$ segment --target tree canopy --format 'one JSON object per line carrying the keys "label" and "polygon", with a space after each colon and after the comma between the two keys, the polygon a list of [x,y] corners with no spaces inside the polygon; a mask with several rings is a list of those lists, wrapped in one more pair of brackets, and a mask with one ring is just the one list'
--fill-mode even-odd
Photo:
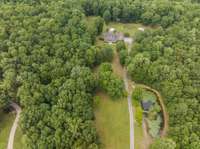
{"label": "tree canopy", "polygon": [[[120,56],[120,60],[128,69],[129,75],[137,82],[141,82],[149,85],[155,88],[161,92],[165,99],[170,118],[169,138],[176,142],[176,149],[200,149],[200,92],[199,88],[200,84],[200,12],[199,0],[188,1],[170,0],[62,0],[55,1],[47,0],[1,0],[0,7],[0,107],[4,107],[12,101],[18,102],[23,108],[21,115],[20,125],[23,131],[26,147],[28,149],[42,149],[46,148],[51,149],[64,149],[69,148],[94,149],[99,147],[99,142],[94,124],[93,101],[93,95],[97,87],[101,88],[113,97],[121,97],[123,94],[123,82],[113,74],[110,64],[102,64],[98,77],[94,76],[91,70],[94,66],[102,63],[112,61],[113,53],[111,46],[104,46],[100,48],[95,46],[96,36],[102,33],[104,21],[139,22],[148,25],[155,26],[153,30],[146,30],[136,35],[132,52],[129,55],[122,42],[118,45]],[[167,140],[158,140],[153,147],[166,146],[174,147],[174,142]],[[90,27],[89,25],[86,16],[94,15],[99,16]]]}
{"label": "tree canopy", "polygon": [[151,145],[150,149],[175,149],[176,148],[176,144],[170,139],[165,139],[167,138],[163,139],[159,139],[155,140],[155,142]]}

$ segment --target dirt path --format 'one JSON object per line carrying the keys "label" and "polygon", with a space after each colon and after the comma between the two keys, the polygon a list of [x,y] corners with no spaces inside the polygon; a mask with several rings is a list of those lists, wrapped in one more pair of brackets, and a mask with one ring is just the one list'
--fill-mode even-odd
{"label": "dirt path", "polygon": [[134,149],[134,119],[133,108],[132,104],[131,95],[132,94],[130,89],[129,86],[127,74],[126,70],[124,68],[124,77],[123,81],[124,79],[125,88],[128,94],[127,98],[128,104],[129,113],[130,123],[130,149]]}
{"label": "dirt path", "polygon": [[11,129],[9,136],[8,142],[7,149],[13,149],[14,139],[15,133],[17,128],[20,115],[21,109],[16,103],[11,103],[11,105],[15,110],[17,114],[16,113],[16,117]]}
{"label": "dirt path", "polygon": [[[131,100],[132,91],[134,88],[134,87],[132,88],[130,84],[131,81],[128,78],[128,74],[125,68],[124,69],[124,80],[125,88],[128,94],[127,98],[128,102],[129,113],[130,121],[130,149],[134,149],[134,139],[135,141],[134,134],[134,117],[133,108],[134,108],[132,104],[132,98]],[[133,40],[132,40],[126,44],[128,44],[128,55],[130,52],[131,48]]]}

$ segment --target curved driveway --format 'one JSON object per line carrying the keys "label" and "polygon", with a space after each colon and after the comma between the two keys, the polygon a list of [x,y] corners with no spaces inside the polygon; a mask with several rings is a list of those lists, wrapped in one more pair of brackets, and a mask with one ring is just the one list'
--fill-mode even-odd
{"label": "curved driveway", "polygon": [[14,139],[15,133],[17,128],[20,115],[21,109],[16,103],[11,103],[11,105],[15,110],[17,114],[16,113],[16,117],[11,129],[9,136],[7,147],[7,149],[13,149]]}
{"label": "curved driveway", "polygon": [[[130,90],[129,85],[128,75],[126,70],[124,67],[124,80],[125,88],[128,94],[127,96],[128,104],[129,113],[130,125],[130,149],[134,149],[134,116],[132,102],[131,96],[132,94],[131,90],[133,89]],[[124,40],[126,44],[127,43],[128,45],[128,55],[130,52],[133,40],[132,38],[128,38]]]}

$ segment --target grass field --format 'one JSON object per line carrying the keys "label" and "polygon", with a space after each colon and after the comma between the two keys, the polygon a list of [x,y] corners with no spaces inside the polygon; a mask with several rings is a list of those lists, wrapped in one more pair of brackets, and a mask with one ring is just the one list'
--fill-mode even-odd
{"label": "grass field", "polygon": [[95,115],[96,119],[95,122],[96,126],[102,145],[101,149],[129,149],[129,117],[127,101],[124,99],[114,101],[112,100],[107,96],[101,93],[96,94],[100,97],[100,101],[98,106],[96,107],[95,111]]}
{"label": "grass field", "polygon": [[[135,112],[134,117],[135,118],[134,125],[134,131],[135,129],[134,133],[135,141],[134,139],[135,143],[135,149],[142,149],[144,148],[143,141],[144,141],[143,130],[141,122],[139,122],[141,123],[137,122],[137,118],[136,118],[138,115],[138,111],[137,111],[140,107],[140,103],[136,100],[132,100],[132,103],[134,107],[134,114]],[[142,114],[140,118],[141,120],[142,118]]]}
{"label": "grass field", "polygon": [[22,132],[20,128],[18,127],[15,134],[14,147],[14,149],[25,149],[23,145],[22,138]]}
{"label": "grass field", "polygon": [[124,74],[123,70],[124,72],[122,65],[120,63],[119,57],[115,49],[114,51],[114,55],[112,63],[112,67],[113,71],[115,74],[116,75],[122,79],[123,79]]}
{"label": "grass field", "polygon": [[143,147],[143,143],[142,145],[143,141],[143,130],[142,125],[139,125],[139,124],[135,122],[134,124],[134,128],[135,132],[134,130],[135,141],[134,139],[135,143],[135,149],[142,149]]}
{"label": "grass field", "polygon": [[[105,33],[106,29],[110,28],[114,28],[118,31],[124,33],[128,33],[132,36],[134,36],[134,35],[138,30],[139,27],[142,27],[147,29],[148,28],[152,28],[148,26],[144,26],[143,24],[139,23],[125,23],[115,22],[111,22],[107,24],[104,24],[104,31]],[[91,17],[87,17],[86,20],[88,24],[88,25],[92,24],[94,20],[97,17],[93,16],[89,16]]]}
{"label": "grass field", "polygon": [[137,32],[139,27],[148,28],[143,25],[139,23],[126,23],[114,22],[110,22],[109,24],[104,26],[104,30],[105,32],[107,28],[115,28],[117,32],[118,31],[124,33],[128,33],[131,35],[129,36],[134,36],[136,32]]}
{"label": "grass field", "polygon": [[1,111],[0,114],[0,149],[6,149],[9,136],[9,133],[15,118],[15,114],[10,112],[11,113],[5,113]]}

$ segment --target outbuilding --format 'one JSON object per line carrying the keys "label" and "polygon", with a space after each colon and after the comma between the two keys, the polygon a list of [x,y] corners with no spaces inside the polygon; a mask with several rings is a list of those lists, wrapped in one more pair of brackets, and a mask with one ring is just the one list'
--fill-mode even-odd
{"label": "outbuilding", "polygon": [[110,28],[107,33],[106,31],[103,35],[104,41],[109,43],[113,43],[119,41],[119,40],[123,40],[124,38],[124,37],[123,33],[117,32],[116,31],[114,28]]}
{"label": "outbuilding", "polygon": [[149,100],[146,101],[142,100],[141,103],[141,105],[144,111],[147,112],[148,112],[151,107],[153,104],[154,103]]}
{"label": "outbuilding", "polygon": [[138,29],[139,31],[143,31],[146,30],[142,27],[139,27]]}

